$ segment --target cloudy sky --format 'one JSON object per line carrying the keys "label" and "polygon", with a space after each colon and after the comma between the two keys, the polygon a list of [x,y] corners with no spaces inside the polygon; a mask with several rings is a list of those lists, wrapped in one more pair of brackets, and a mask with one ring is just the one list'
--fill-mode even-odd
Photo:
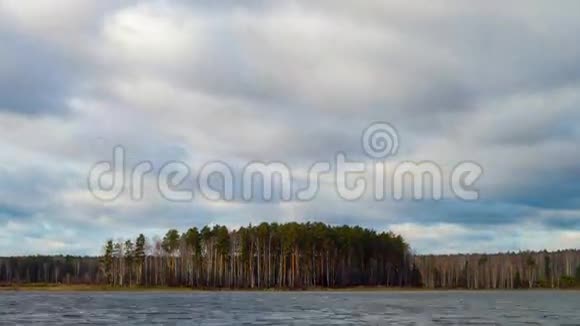
{"label": "cloudy sky", "polygon": [[[205,2],[198,6],[185,1],[116,1],[44,0],[34,1],[0,0],[0,255],[50,253],[97,254],[106,238],[130,238],[143,231],[147,236],[162,235],[166,229],[221,223],[232,227],[263,221],[317,220],[333,224],[355,224],[402,233],[418,253],[434,253],[580,247],[580,6],[576,1],[469,2],[347,1]],[[323,184],[315,201],[305,202],[290,201],[212,202],[198,197],[190,203],[167,202],[147,190],[143,201],[131,201],[126,195],[111,203],[95,199],[87,189],[87,173],[96,162],[111,159],[113,146],[124,145],[130,163],[149,159],[157,169],[170,160],[182,160],[194,167],[215,159],[238,167],[255,160],[284,162],[301,172],[318,160],[330,160],[339,150],[353,158],[365,158],[360,149],[360,132],[373,121],[387,121],[397,128],[401,144],[395,160],[434,161],[445,170],[464,160],[475,161],[486,171],[478,182],[480,201],[465,202],[447,195],[442,201],[385,200],[377,202],[368,198],[349,202],[335,198],[331,183]]]}

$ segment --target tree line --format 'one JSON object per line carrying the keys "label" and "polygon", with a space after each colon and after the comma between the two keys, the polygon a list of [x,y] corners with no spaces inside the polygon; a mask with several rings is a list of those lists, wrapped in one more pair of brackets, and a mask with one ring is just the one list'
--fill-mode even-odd
{"label": "tree line", "polygon": [[542,287],[551,288],[575,287],[580,285],[580,251],[576,250],[492,254],[442,255],[413,255],[409,246],[401,236],[388,232],[379,232],[357,226],[331,226],[321,223],[267,223],[230,230],[223,225],[207,226],[200,229],[193,227],[183,232],[174,229],[168,230],[162,238],[147,239],[142,233],[134,239],[106,241],[100,257],[38,256],[0,258],[0,284],[33,283],[94,284],[118,287],[145,287],[168,286],[199,288],[261,289],[272,288],[289,289],[367,286],[484,289],[505,289]]}
{"label": "tree line", "polygon": [[106,284],[118,287],[145,286],[184,286],[198,288],[247,288],[254,289],[277,288],[293,289],[323,287],[373,286],[410,286],[417,282],[412,266],[412,257],[409,246],[401,236],[388,232],[379,232],[357,226],[331,226],[321,223],[293,223],[267,223],[230,230],[223,225],[207,226],[200,229],[193,227],[183,232],[173,229],[167,231],[163,238],[147,239],[141,234],[134,239],[118,241],[108,240],[103,248],[102,254],[99,258],[62,256],[13,257],[0,259],[0,283],[77,283]]}
{"label": "tree line", "polygon": [[388,232],[378,233],[373,230],[347,226],[331,227],[321,223],[285,223],[263,223],[256,226],[243,227],[236,230],[229,230],[224,226],[217,225],[200,229],[194,227],[182,233],[174,229],[168,231],[163,238],[147,243],[143,235],[139,235],[135,241],[114,242],[110,240],[106,243],[101,261],[101,273],[108,284],[116,286],[183,286],[205,288],[289,288],[338,287],[365,285],[404,286],[412,284],[409,247],[402,237]]}
{"label": "tree line", "polygon": [[536,252],[527,251],[516,253],[490,254],[440,255],[415,256],[415,265],[422,277],[422,285],[427,288],[455,288],[478,289],[506,289],[529,288],[563,288],[580,287],[580,250],[561,250],[553,252],[544,251]]}

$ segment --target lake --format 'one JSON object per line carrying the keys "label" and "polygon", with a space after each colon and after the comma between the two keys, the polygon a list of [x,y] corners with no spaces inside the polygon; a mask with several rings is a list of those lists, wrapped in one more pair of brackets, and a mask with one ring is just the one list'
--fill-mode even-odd
{"label": "lake", "polygon": [[57,293],[35,292],[0,292],[0,325],[36,324],[41,325],[125,325],[129,324],[178,325],[405,325],[580,325],[580,292],[553,291],[473,292],[451,291],[447,292],[190,292],[178,292],[170,293],[148,292],[127,293],[121,292],[97,292]]}

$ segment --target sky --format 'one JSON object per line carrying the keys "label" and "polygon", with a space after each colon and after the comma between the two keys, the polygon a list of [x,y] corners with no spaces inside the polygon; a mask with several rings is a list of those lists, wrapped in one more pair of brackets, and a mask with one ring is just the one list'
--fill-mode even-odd
{"label": "sky", "polygon": [[[258,222],[320,221],[334,225],[357,224],[380,231],[391,230],[403,235],[417,253],[486,252],[551,249],[580,247],[580,23],[578,1],[488,1],[475,3],[462,1],[286,1],[206,2],[170,1],[0,0],[0,256],[32,254],[99,254],[106,239],[125,239],[143,233],[149,237],[162,236],[167,229],[219,224],[233,228]],[[128,165],[149,160],[157,171],[169,161],[183,161],[195,168],[217,159],[238,170],[249,162],[285,162],[300,176],[316,161],[331,160],[338,151],[364,162],[375,162],[361,151],[361,132],[375,121],[387,122],[398,130],[399,150],[389,161],[435,162],[446,171],[462,161],[474,161],[485,170],[476,185],[480,195],[477,201],[465,201],[446,194],[442,200],[342,200],[335,197],[331,179],[323,182],[316,198],[310,201],[254,200],[212,201],[197,196],[190,202],[165,201],[149,185],[141,202],[124,195],[111,202],[100,201],[88,190],[87,175],[97,162],[111,160],[113,148],[120,144],[126,151]],[[147,177],[148,185],[154,184],[154,177]]]}

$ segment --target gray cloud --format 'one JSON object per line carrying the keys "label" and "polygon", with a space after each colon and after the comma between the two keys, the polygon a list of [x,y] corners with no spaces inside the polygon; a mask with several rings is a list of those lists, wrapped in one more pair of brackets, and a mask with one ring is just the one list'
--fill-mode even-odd
{"label": "gray cloud", "polygon": [[0,30],[0,37],[3,41],[3,46],[0,50],[0,76],[0,110],[6,110],[18,113],[29,114],[45,113],[50,114],[57,114],[66,111],[66,97],[73,86],[72,79],[72,68],[61,55],[53,53],[50,48],[38,44],[24,35],[12,34],[8,31]]}
{"label": "gray cloud", "polygon": [[[555,6],[546,2],[433,3],[328,1],[275,3],[249,2],[202,3],[150,1],[98,5],[91,1],[59,1],[31,5],[13,1],[0,3],[0,144],[0,224],[8,231],[0,232],[0,250],[17,253],[16,238],[26,237],[27,251],[92,252],[105,238],[133,236],[143,230],[152,234],[173,226],[185,229],[190,224],[221,223],[237,226],[262,220],[316,219],[335,224],[358,223],[372,227],[404,230],[419,247],[441,252],[455,250],[470,242],[492,251],[542,245],[529,239],[562,235],[562,244],[580,244],[580,236],[562,234],[566,228],[577,232],[579,143],[580,44],[577,2],[563,2]],[[484,167],[480,203],[467,203],[450,199],[442,202],[403,203],[363,201],[350,204],[323,197],[309,203],[209,203],[201,201],[183,206],[151,198],[141,203],[124,201],[105,206],[86,193],[86,174],[94,162],[110,158],[112,147],[120,143],[127,148],[130,161],[151,160],[158,167],[165,161],[178,159],[201,163],[215,158],[239,166],[254,160],[279,160],[303,169],[318,160],[330,160],[338,150],[363,159],[359,138],[364,127],[377,120],[391,122],[400,132],[401,148],[396,160],[432,160],[448,168],[463,160],[475,160]],[[446,233],[447,242],[427,234],[430,228]],[[322,189],[323,196],[333,189]],[[495,247],[484,243],[497,241]]]}

